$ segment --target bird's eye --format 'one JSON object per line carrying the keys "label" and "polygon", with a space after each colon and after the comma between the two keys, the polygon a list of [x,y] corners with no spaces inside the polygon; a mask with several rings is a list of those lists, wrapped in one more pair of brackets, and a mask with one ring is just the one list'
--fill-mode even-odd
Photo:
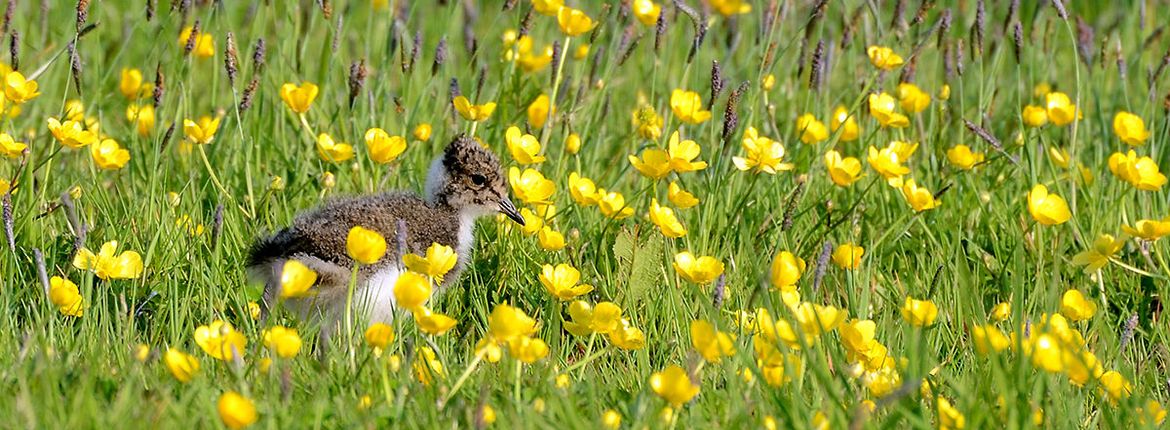
{"label": "bird's eye", "polygon": [[481,175],[476,174],[471,176],[471,179],[474,185],[479,186],[483,186],[486,182],[486,178],[482,175]]}

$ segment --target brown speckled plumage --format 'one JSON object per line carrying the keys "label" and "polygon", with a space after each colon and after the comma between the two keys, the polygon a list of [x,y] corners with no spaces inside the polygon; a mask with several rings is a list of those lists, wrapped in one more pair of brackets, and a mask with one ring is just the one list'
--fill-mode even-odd
{"label": "brown speckled plumage", "polygon": [[[250,252],[248,265],[251,272],[264,279],[265,285],[265,310],[269,309],[279,295],[281,272],[285,260],[296,259],[318,273],[318,280],[314,288],[318,292],[311,299],[289,300],[291,307],[306,317],[324,317],[326,325],[337,322],[336,311],[344,302],[354,262],[347,254],[346,243],[349,230],[357,225],[378,232],[388,241],[387,254],[376,263],[359,267],[358,284],[377,290],[363,292],[370,295],[380,295],[378,301],[388,296],[384,279],[374,279],[381,273],[393,274],[401,270],[402,262],[398,246],[400,221],[405,227],[405,251],[422,254],[433,242],[451,247],[460,254],[456,267],[444,277],[443,287],[453,284],[470,258],[475,218],[499,212],[522,224],[522,219],[507,196],[506,185],[497,156],[470,139],[461,136],[456,138],[432,164],[427,179],[425,199],[414,193],[403,191],[389,191],[371,195],[335,198],[310,211],[298,215],[289,226],[268,237],[260,238]],[[383,306],[384,302],[370,305]]]}

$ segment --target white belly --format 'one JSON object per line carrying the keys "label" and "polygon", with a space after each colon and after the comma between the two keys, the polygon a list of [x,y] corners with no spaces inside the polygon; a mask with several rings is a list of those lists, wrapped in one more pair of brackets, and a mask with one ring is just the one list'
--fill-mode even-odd
{"label": "white belly", "polygon": [[[393,290],[396,282],[402,272],[402,268],[394,266],[388,266],[373,274],[363,285],[357,286],[354,293],[354,314],[360,316],[360,321],[368,325],[378,322],[389,324],[393,321],[396,307],[396,301]],[[344,315],[344,308],[341,313]],[[366,328],[362,326],[362,331]]]}

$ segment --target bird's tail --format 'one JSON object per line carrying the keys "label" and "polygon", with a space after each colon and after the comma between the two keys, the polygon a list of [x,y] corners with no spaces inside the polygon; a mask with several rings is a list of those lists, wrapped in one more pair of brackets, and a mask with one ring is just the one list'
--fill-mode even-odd
{"label": "bird's tail", "polygon": [[270,261],[290,255],[295,252],[297,241],[293,232],[286,228],[270,236],[258,240],[251,248],[248,255],[248,266],[258,266]]}

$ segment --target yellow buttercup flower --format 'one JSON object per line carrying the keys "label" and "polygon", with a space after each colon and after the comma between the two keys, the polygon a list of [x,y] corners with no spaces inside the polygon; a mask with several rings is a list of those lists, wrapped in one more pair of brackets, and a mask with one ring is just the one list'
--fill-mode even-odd
{"label": "yellow buttercup flower", "polygon": [[843,324],[848,314],[847,310],[840,309],[833,306],[828,306],[807,302],[802,302],[792,310],[804,334],[811,336],[819,336],[823,334],[834,330]]}
{"label": "yellow buttercup flower", "polygon": [[1038,222],[1044,225],[1058,225],[1068,221],[1071,217],[1071,213],[1064,199],[1057,195],[1049,193],[1047,187],[1041,184],[1037,184],[1032,189],[1027,196],[1028,209],[1033,218]]}
{"label": "yellow buttercup flower", "polygon": [[281,326],[274,326],[271,328],[264,330],[262,336],[265,346],[269,348],[278,356],[282,358],[294,358],[299,352],[302,344],[302,340],[295,329],[288,328]]}
{"label": "yellow buttercup flower", "polygon": [[48,128],[55,139],[63,145],[72,148],[80,148],[97,142],[98,138],[95,132],[89,130],[85,130],[80,122],[76,121],[68,120],[62,123],[55,118],[47,118],[47,124]]}
{"label": "yellow buttercup flower", "polygon": [[203,351],[214,358],[225,361],[232,360],[239,355],[240,357],[244,353],[247,340],[243,334],[239,332],[228,322],[221,320],[215,320],[211,324],[200,326],[195,330],[194,339]]}
{"label": "yellow buttercup flower", "polygon": [[189,382],[200,369],[200,364],[196,357],[173,348],[168,348],[164,354],[163,359],[170,373],[179,381],[183,383]]}
{"label": "yellow buttercup flower", "polygon": [[416,349],[415,359],[412,368],[417,380],[425,386],[429,386],[435,378],[444,379],[446,375],[443,364],[437,358],[436,354],[432,348],[428,346],[423,346]]}
{"label": "yellow buttercup flower", "polygon": [[0,133],[0,153],[9,158],[16,158],[22,156],[28,147],[27,144],[15,141],[13,137],[7,133]]}
{"label": "yellow buttercup flower", "polygon": [[531,127],[536,130],[542,129],[546,121],[550,116],[555,115],[556,111],[555,106],[550,106],[550,100],[549,96],[545,94],[541,94],[528,106],[527,111],[528,122]]}
{"label": "yellow buttercup flower", "polygon": [[568,312],[572,319],[571,321],[566,321],[564,327],[571,333],[578,336],[586,336],[592,333],[608,334],[620,328],[622,309],[612,302],[600,302],[595,306],[591,306],[586,302],[578,300],[570,304]]}
{"label": "yellow buttercup flower", "polygon": [[892,184],[906,174],[910,172],[910,169],[902,164],[904,160],[899,157],[896,146],[891,145],[879,150],[872,146],[868,147],[868,154],[867,161],[870,166]]}
{"label": "yellow buttercup flower", "polygon": [[556,16],[557,12],[563,7],[563,0],[532,0],[533,7],[536,12],[548,16]]}
{"label": "yellow buttercup flower", "polygon": [[1108,161],[1109,168],[1115,176],[1129,183],[1139,190],[1150,191],[1158,190],[1167,183],[1167,177],[1161,173],[1158,164],[1149,156],[1138,157],[1133,149],[1124,154],[1118,152],[1111,155]]}
{"label": "yellow buttercup flower", "polygon": [[[78,99],[72,99],[67,101],[62,117],[67,120],[77,121],[81,122],[85,120],[85,110],[84,103]],[[3,101],[0,101],[0,111],[3,111]],[[1,70],[0,74],[4,74]]]}
{"label": "yellow buttercup flower", "polygon": [[994,322],[999,322],[1004,321],[1011,316],[1011,304],[1008,302],[1000,302],[993,307],[989,315],[989,319]]}
{"label": "yellow buttercup flower", "polygon": [[674,256],[673,265],[678,274],[688,281],[703,285],[710,283],[723,273],[724,269],[724,264],[716,258],[709,256],[696,256],[688,251],[682,251]]}
{"label": "yellow buttercup flower", "polygon": [[742,141],[742,146],[744,157],[733,157],[733,162],[737,169],[744,171],[752,170],[755,174],[762,172],[770,174],[774,174],[779,171],[785,171],[794,169],[794,164],[783,162],[785,154],[785,148],[781,143],[764,136],[760,136],[754,127],[748,127],[745,131]]}
{"label": "yellow buttercup flower", "polygon": [[543,226],[537,235],[541,248],[550,251],[558,251],[566,247],[564,235],[548,226]]}
{"label": "yellow buttercup flower", "polygon": [[885,396],[902,386],[902,379],[896,368],[892,366],[886,366],[877,370],[866,373],[862,377],[862,381],[870,395],[876,398],[880,398]]}
{"label": "yellow buttercup flower", "polygon": [[1050,146],[1047,151],[1048,156],[1051,161],[1058,166],[1063,169],[1069,168],[1069,163],[1071,156],[1066,149],[1053,146]]}
{"label": "yellow buttercup flower", "polygon": [[912,83],[900,83],[897,88],[898,97],[900,101],[900,105],[903,110],[910,113],[919,113],[923,111],[929,106],[931,99],[930,94],[921,90],[919,87]]}
{"label": "yellow buttercup flower", "polygon": [[644,139],[655,140],[661,136],[663,123],[662,119],[651,106],[645,105],[632,112],[632,122],[638,134]]}
{"label": "yellow buttercup flower", "polygon": [[237,430],[248,427],[255,423],[258,419],[258,415],[255,407],[252,401],[240,394],[234,391],[228,391],[221,395],[217,403],[217,409],[220,417],[225,426],[233,430]]}
{"label": "yellow buttercup flower", "polygon": [[539,163],[546,161],[546,157],[540,155],[541,149],[540,143],[535,136],[523,133],[518,127],[512,126],[507,129],[505,135],[505,141],[513,159],[519,164],[524,165]]}
{"label": "yellow buttercup flower", "polygon": [[505,343],[517,338],[530,336],[536,332],[536,322],[523,311],[507,304],[497,304],[488,318],[489,335],[496,341],[501,343]]}
{"label": "yellow buttercup flower", "polygon": [[1111,402],[1115,403],[1129,396],[1132,392],[1132,384],[1122,375],[1118,371],[1110,370],[1102,374],[1099,378],[1101,385],[1101,390],[1107,394]]}
{"label": "yellow buttercup flower", "polygon": [[936,399],[936,403],[938,415],[938,423],[940,430],[963,429],[966,423],[965,418],[962,413],[957,410],[947,399],[939,395]]}
{"label": "yellow buttercup flower", "polygon": [[860,266],[862,257],[864,253],[864,248],[855,245],[851,243],[845,243],[835,248],[831,255],[831,260],[838,266],[844,269],[854,269]]}
{"label": "yellow buttercup flower", "polygon": [[426,302],[430,297],[432,293],[432,288],[430,280],[423,275],[410,271],[403,273],[397,278],[393,289],[396,305],[408,310],[416,312],[422,309]]}
{"label": "yellow buttercup flower", "polygon": [[1025,125],[1035,128],[1045,126],[1048,122],[1048,114],[1046,109],[1042,106],[1028,105],[1023,108],[1022,117]]}
{"label": "yellow buttercup flower", "polygon": [[704,320],[695,320],[690,323],[691,344],[700,355],[709,363],[719,363],[723,357],[729,357],[734,355],[735,351],[733,335],[717,330],[713,324]]}
{"label": "yellow buttercup flower", "polygon": [[417,125],[414,129],[412,133],[415,138],[420,141],[424,142],[429,141],[432,133],[432,126],[428,123],[422,123]]}
{"label": "yellow buttercup flower", "polygon": [[582,11],[568,7],[561,7],[556,14],[558,24],[562,32],[569,36],[578,36],[591,30],[598,24]]}
{"label": "yellow buttercup flower", "polygon": [[283,84],[280,89],[280,96],[287,107],[295,113],[300,114],[306,113],[311,107],[319,92],[319,88],[316,84],[309,82],[303,82],[299,85],[288,83]]}
{"label": "yellow buttercup flower", "polygon": [[796,128],[800,135],[800,139],[803,143],[810,144],[821,142],[828,139],[829,131],[825,124],[815,118],[812,114],[807,113],[797,118],[796,123]]}
{"label": "yellow buttercup flower", "polygon": [[707,163],[703,161],[694,161],[701,153],[701,147],[692,140],[680,140],[679,132],[675,131],[670,137],[667,150],[669,161],[670,169],[678,173],[685,173],[706,169]]}
{"label": "yellow buttercup flower", "polygon": [[102,169],[107,170],[114,170],[121,169],[129,161],[130,157],[129,151],[123,148],[114,139],[105,139],[100,142],[89,146],[91,156],[97,166]]}
{"label": "yellow buttercup flower", "polygon": [[630,5],[631,10],[636,18],[644,25],[651,26],[656,25],[658,19],[661,11],[661,7],[650,0],[633,0]]}
{"label": "yellow buttercup flower", "polygon": [[903,114],[895,112],[898,102],[894,97],[887,93],[881,92],[882,93],[870,94],[868,97],[868,104],[870,113],[879,123],[883,127],[903,128],[909,126],[909,118]]}
{"label": "yellow buttercup flower", "polygon": [[144,80],[142,72],[136,68],[123,68],[120,73],[119,90],[127,99],[135,100],[143,94],[143,87]]}
{"label": "yellow buttercup flower", "polygon": [[838,105],[834,110],[830,123],[832,132],[837,132],[843,126],[845,130],[841,131],[840,140],[844,142],[850,142],[856,140],[860,134],[860,129],[856,120],[856,116],[850,115],[848,109],[842,105]]}
{"label": "yellow buttercup flower", "polygon": [[628,320],[623,318],[617,328],[608,333],[608,337],[611,343],[616,347],[623,350],[638,350],[645,347],[645,337],[644,332],[640,329],[631,325]]}
{"label": "yellow buttercup flower", "polygon": [[877,68],[883,70],[891,70],[901,66],[904,62],[903,58],[899,55],[893,52],[892,48],[876,45],[870,45],[866,51],[872,65]]}
{"label": "yellow buttercup flower", "polygon": [[895,140],[890,142],[888,145],[898,156],[899,160],[903,161],[909,160],[911,156],[915,153],[919,145],[918,143]]}
{"label": "yellow buttercup flower", "polygon": [[612,191],[607,192],[603,189],[598,189],[598,193],[600,197],[598,202],[598,206],[603,215],[608,218],[619,219],[624,219],[634,214],[634,208],[626,205],[624,197],[621,193]]}
{"label": "yellow buttercup flower", "polygon": [[672,364],[662,371],[653,373],[649,382],[652,390],[675,408],[679,407],[688,402],[700,392],[700,387],[693,383],[686,371],[682,368]]}
{"label": "yellow buttercup flower", "polygon": [[354,155],[354,151],[353,146],[343,142],[341,143],[336,142],[332,136],[326,133],[320,133],[317,137],[316,146],[317,152],[321,159],[328,162],[337,163],[343,162],[351,159]]}
{"label": "yellow buttercup flower", "polygon": [[1100,361],[1092,352],[1087,349],[1074,350],[1075,346],[1071,345],[1068,347],[1059,349],[1061,353],[1062,363],[1056,366],[1063,367],[1062,371],[1067,375],[1071,383],[1076,386],[1082,387],[1092,379],[1101,377],[1104,372],[1104,369]]}
{"label": "yellow buttercup flower", "polygon": [[841,325],[840,335],[843,344],[849,353],[854,354],[860,354],[866,352],[875,347],[877,343],[875,339],[876,333],[876,323],[871,320],[863,320],[855,319]]}
{"label": "yellow buttercup flower", "polygon": [[415,322],[420,330],[429,335],[440,336],[449,331],[457,325],[458,321],[446,315],[433,312],[430,308],[423,307],[412,312]]}
{"label": "yellow buttercup flower", "polygon": [[901,188],[902,193],[907,202],[917,212],[933,209],[940,205],[941,201],[934,197],[931,191],[924,187],[919,187],[913,179],[906,179]]}
{"label": "yellow buttercup flower", "polygon": [[134,124],[139,135],[145,137],[149,136],[153,130],[156,122],[155,110],[152,104],[143,104],[141,105],[133,104],[127,107],[126,115],[127,120]]}
{"label": "yellow buttercup flower", "polygon": [[479,122],[486,120],[492,115],[497,105],[494,101],[481,104],[472,104],[465,96],[459,96],[454,99],[453,104],[457,111],[465,120]]}
{"label": "yellow buttercup flower", "polygon": [[747,14],[752,10],[751,3],[743,0],[709,0],[708,3],[715,11],[724,16],[728,17],[739,14]]}
{"label": "yellow buttercup flower", "polygon": [[128,251],[117,253],[118,241],[110,241],[103,244],[98,254],[95,254],[87,248],[83,248],[78,251],[73,260],[74,267],[83,270],[92,270],[100,278],[104,280],[113,279],[133,279],[139,277],[143,269],[141,256],[136,251]]}
{"label": "yellow buttercup flower", "polygon": [[1167,411],[1156,399],[1149,399],[1146,403],[1145,407],[1141,407],[1137,408],[1139,416],[1139,422],[1143,425],[1153,424],[1155,426],[1161,426],[1166,419]]}
{"label": "yellow buttercup flower", "polygon": [[1083,321],[1092,318],[1097,310],[1097,306],[1095,302],[1086,298],[1079,290],[1071,289],[1065,292],[1062,296],[1060,311],[1067,319],[1073,322]]}
{"label": "yellow buttercup flower", "polygon": [[861,170],[862,169],[860,161],[856,158],[852,157],[842,157],[841,154],[834,150],[828,150],[824,157],[824,163],[832,181],[837,185],[843,187],[848,187],[857,181],[862,177]]}
{"label": "yellow buttercup flower", "polygon": [[[601,420],[602,424],[606,429],[613,430],[620,428],[621,424],[622,417],[620,413],[613,409],[607,409],[603,414]],[[639,0],[635,0],[636,3]]]}
{"label": "yellow buttercup flower", "polygon": [[1056,126],[1061,126],[1066,125],[1079,118],[1081,115],[1077,106],[1073,104],[1067,95],[1061,92],[1052,92],[1045,95],[1045,106],[1048,119]]}
{"label": "yellow buttercup flower", "polygon": [[653,179],[660,179],[665,177],[671,173],[670,158],[668,152],[664,150],[655,148],[649,148],[642,151],[640,158],[629,154],[628,159],[631,164],[637,170],[645,177]]}
{"label": "yellow buttercup flower", "polygon": [[[193,47],[192,52],[197,58],[209,58],[215,56],[215,41],[213,37],[205,31],[201,31],[196,35]],[[178,40],[178,45],[185,49],[189,42],[193,31],[193,26],[186,26],[180,33]]]}
{"label": "yellow buttercup flower", "polygon": [[317,273],[298,260],[290,259],[283,264],[281,275],[281,289],[280,294],[281,298],[298,298],[310,295],[309,290],[315,283],[318,277]]}
{"label": "yellow buttercup flower", "polygon": [[49,296],[51,303],[57,307],[61,314],[76,317],[81,317],[84,311],[84,307],[83,299],[77,285],[70,280],[56,276],[53,276],[50,280]]}
{"label": "yellow buttercup flower", "polygon": [[568,188],[571,197],[574,201],[583,206],[590,206],[598,203],[601,197],[598,193],[595,183],[591,179],[581,176],[576,172],[571,172],[569,178],[569,184]]}
{"label": "yellow buttercup flower", "polygon": [[675,116],[685,123],[692,124],[699,124],[706,121],[711,118],[712,114],[709,110],[704,110],[701,97],[697,92],[680,89],[674,89],[671,94],[670,101],[670,106]]}
{"label": "yellow buttercup flower", "polygon": [[985,154],[978,152],[973,152],[969,146],[963,144],[959,144],[947,150],[946,154],[949,162],[956,167],[963,170],[970,170],[976,165],[983,162],[985,158]]}
{"label": "yellow buttercup flower", "polygon": [[699,204],[699,200],[692,194],[681,188],[681,186],[676,182],[672,181],[668,187],[668,200],[677,207],[681,209],[691,208]]}
{"label": "yellow buttercup flower", "polygon": [[541,283],[549,293],[563,301],[568,301],[593,290],[593,286],[586,284],[578,284],[580,277],[580,272],[572,266],[567,264],[559,264],[555,267],[546,263],[542,268],[539,278]]}
{"label": "yellow buttercup flower", "polygon": [[360,226],[353,226],[348,233],[346,243],[346,247],[349,257],[362,264],[373,264],[380,260],[386,253],[387,245],[383,236],[377,232]]}
{"label": "yellow buttercup flower", "polygon": [[385,350],[395,338],[393,327],[385,323],[378,322],[370,325],[365,331],[363,336],[366,343],[369,347]]}
{"label": "yellow buttercup flower", "polygon": [[385,131],[379,128],[371,128],[365,133],[364,138],[370,157],[375,163],[384,164],[391,162],[404,152],[407,146],[406,139],[401,136],[392,136]]}
{"label": "yellow buttercup flower", "polygon": [[570,133],[565,140],[564,147],[566,152],[571,155],[578,153],[581,147],[582,141],[580,137],[577,133]]}
{"label": "yellow buttercup flower", "polygon": [[774,258],[770,267],[770,281],[772,286],[778,289],[795,286],[800,279],[806,268],[806,264],[804,260],[787,251],[780,251]]}
{"label": "yellow buttercup flower", "polygon": [[212,142],[218,129],[220,122],[220,117],[201,116],[197,122],[189,119],[184,119],[183,124],[183,128],[184,134],[187,140],[194,144],[208,144]]}
{"label": "yellow buttercup flower", "polygon": [[664,236],[672,238],[682,237],[686,235],[687,231],[675,215],[673,210],[668,207],[660,206],[656,198],[652,198],[651,205],[649,211],[649,218],[660,230]]}
{"label": "yellow buttercup flower", "polygon": [[525,203],[545,203],[555,192],[555,184],[538,171],[527,167],[522,173],[517,167],[510,167],[508,174],[508,180],[514,195],[521,201]]}
{"label": "yellow buttercup flower", "polygon": [[520,37],[515,46],[515,52],[508,50],[505,54],[505,58],[510,61],[514,60],[520,65],[522,70],[528,73],[540,71],[551,64],[553,51],[552,46],[547,44],[541,49],[534,49],[534,43],[532,38],[528,36]]}
{"label": "yellow buttercup flower", "polygon": [[985,325],[979,325],[972,327],[971,332],[972,342],[977,352],[981,355],[986,355],[992,352],[999,352],[1004,350],[1010,346],[1011,342],[1007,335],[1006,335],[994,325],[989,324]]}
{"label": "yellow buttercup flower", "polygon": [[776,80],[775,76],[769,73],[762,78],[760,84],[762,89],[766,92],[771,91],[774,87]]}
{"label": "yellow buttercup flower", "polygon": [[444,275],[450,271],[456,265],[458,257],[453,248],[433,242],[427,249],[425,253],[425,257],[410,253],[406,254],[402,258],[404,264],[410,270],[427,276],[436,279],[441,283]]}
{"label": "yellow buttercup flower", "polygon": [[1170,234],[1170,216],[1159,220],[1143,219],[1136,222],[1133,227],[1126,225],[1122,226],[1123,231],[1128,235],[1140,238],[1147,241],[1155,241]]}
{"label": "yellow buttercup flower", "polygon": [[538,215],[533,211],[528,208],[523,208],[520,210],[521,216],[524,220],[524,224],[521,228],[522,233],[525,235],[532,235],[537,234],[544,225],[544,218]]}
{"label": "yellow buttercup flower", "polygon": [[546,343],[541,339],[529,337],[520,337],[508,342],[509,353],[519,361],[525,363],[533,363],[542,359],[548,355],[549,349]]}
{"label": "yellow buttercup flower", "polygon": [[40,95],[38,88],[38,83],[34,80],[28,80],[21,72],[15,71],[9,71],[4,78],[4,95],[8,102],[18,105],[22,104]]}
{"label": "yellow buttercup flower", "polygon": [[1112,124],[1115,134],[1124,142],[1133,146],[1144,144],[1146,140],[1150,137],[1150,133],[1147,129],[1142,118],[1132,113],[1124,111],[1121,111],[1115,114]]}
{"label": "yellow buttercup flower", "polygon": [[1072,259],[1072,264],[1080,266],[1085,266],[1084,271],[1087,274],[1095,272],[1099,270],[1109,263],[1109,259],[1124,245],[1124,239],[1115,238],[1111,235],[1105,234],[1101,234],[1094,241],[1090,248],[1075,255]]}
{"label": "yellow buttercup flower", "polygon": [[901,316],[909,323],[914,326],[923,327],[933,325],[938,315],[938,308],[931,300],[917,300],[907,296],[901,309]]}

